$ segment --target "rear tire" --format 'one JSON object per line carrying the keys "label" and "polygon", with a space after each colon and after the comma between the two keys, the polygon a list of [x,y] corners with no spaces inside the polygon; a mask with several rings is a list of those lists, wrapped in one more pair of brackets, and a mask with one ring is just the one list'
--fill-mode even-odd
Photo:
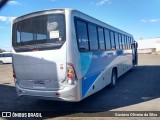
{"label": "rear tire", "polygon": [[112,72],[111,79],[111,83],[109,85],[110,88],[114,88],[116,86],[117,78],[117,74],[116,69],[113,69]]}

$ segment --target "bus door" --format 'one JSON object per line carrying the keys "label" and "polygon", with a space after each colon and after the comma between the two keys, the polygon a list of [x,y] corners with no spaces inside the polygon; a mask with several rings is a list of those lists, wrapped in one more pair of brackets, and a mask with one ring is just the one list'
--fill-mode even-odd
{"label": "bus door", "polygon": [[137,47],[138,49],[138,44],[135,40],[134,43],[132,45],[132,49],[133,61],[133,65],[137,65],[138,63],[138,54]]}

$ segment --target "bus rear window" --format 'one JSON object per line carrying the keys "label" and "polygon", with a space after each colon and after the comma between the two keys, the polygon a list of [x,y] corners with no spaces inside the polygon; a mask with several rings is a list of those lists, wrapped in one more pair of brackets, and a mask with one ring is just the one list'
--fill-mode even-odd
{"label": "bus rear window", "polygon": [[64,14],[53,14],[51,15],[45,15],[29,18],[23,20],[18,22],[13,25],[13,29],[12,44],[16,52],[18,52],[31,51],[35,49],[38,50],[43,50],[58,49],[62,46],[65,41],[66,37],[65,32],[65,19]]}

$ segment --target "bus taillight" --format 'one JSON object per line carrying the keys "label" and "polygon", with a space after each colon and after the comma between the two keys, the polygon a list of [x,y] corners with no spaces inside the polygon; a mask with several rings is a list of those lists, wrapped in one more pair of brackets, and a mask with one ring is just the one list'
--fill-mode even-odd
{"label": "bus taillight", "polygon": [[74,67],[72,64],[68,63],[67,66],[67,73],[68,81],[66,81],[70,84],[74,84],[76,80],[76,75]]}

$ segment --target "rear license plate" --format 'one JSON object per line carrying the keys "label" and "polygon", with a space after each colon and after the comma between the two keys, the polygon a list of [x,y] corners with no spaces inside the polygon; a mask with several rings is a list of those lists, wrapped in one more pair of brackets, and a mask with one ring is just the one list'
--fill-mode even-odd
{"label": "rear license plate", "polygon": [[33,83],[35,87],[44,87],[45,86],[45,82],[41,80],[37,80],[39,81],[34,81]]}

